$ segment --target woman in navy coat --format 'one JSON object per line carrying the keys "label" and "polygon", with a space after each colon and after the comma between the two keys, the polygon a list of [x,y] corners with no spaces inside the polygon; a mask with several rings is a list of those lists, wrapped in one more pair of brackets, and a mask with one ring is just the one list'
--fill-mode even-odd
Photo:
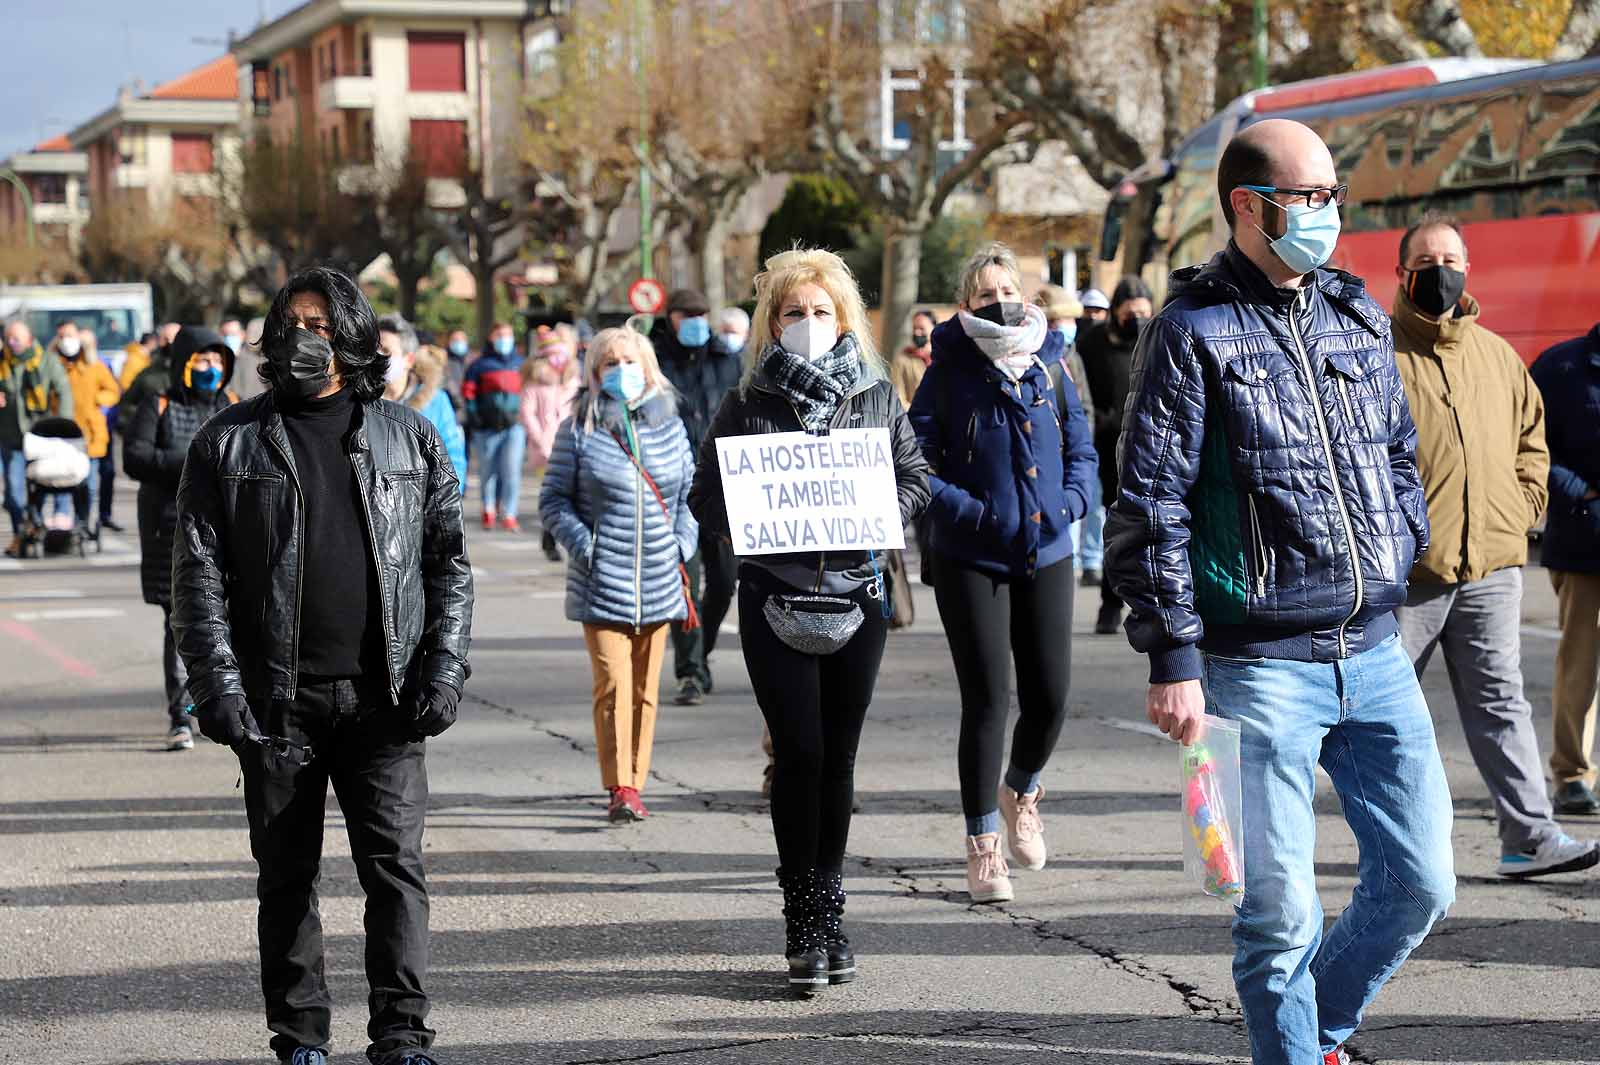
{"label": "woman in navy coat", "polygon": [[[968,892],[975,903],[1013,899],[1007,862],[998,844],[1003,820],[1012,857],[1030,870],[1042,868],[1047,856],[1037,804],[1045,792],[1039,781],[1063,725],[1069,680],[1073,583],[1071,524],[1085,515],[1097,490],[1097,460],[1088,423],[1062,362],[1064,343],[1036,306],[1023,302],[1017,259],[1005,245],[992,244],[976,252],[963,269],[958,292],[960,313],[934,329],[932,362],[909,413],[920,445],[934,472],[930,479],[936,597],[957,673],[963,708],[958,760],[966,828]],[[1004,761],[1011,661],[1016,663],[1020,712],[1008,762]]]}

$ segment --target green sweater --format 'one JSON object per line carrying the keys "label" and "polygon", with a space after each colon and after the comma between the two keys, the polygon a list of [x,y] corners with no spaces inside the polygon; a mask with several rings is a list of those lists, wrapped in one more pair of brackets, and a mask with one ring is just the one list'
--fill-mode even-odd
{"label": "green sweater", "polygon": [[4,405],[0,407],[0,447],[16,449],[22,446],[24,436],[38,419],[52,415],[51,393],[55,396],[54,413],[72,419],[74,410],[70,384],[59,358],[36,343],[20,356],[13,354],[8,347],[0,348],[0,393],[4,398]]}

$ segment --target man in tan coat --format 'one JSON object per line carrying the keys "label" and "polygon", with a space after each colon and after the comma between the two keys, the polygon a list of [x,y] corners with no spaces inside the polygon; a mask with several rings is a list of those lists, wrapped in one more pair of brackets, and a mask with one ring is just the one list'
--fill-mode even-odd
{"label": "man in tan coat", "polygon": [[1400,282],[1392,315],[1396,359],[1419,435],[1417,462],[1426,496],[1433,543],[1412,571],[1407,604],[1400,612],[1401,635],[1420,679],[1436,646],[1442,649],[1469,748],[1495,802],[1502,848],[1499,874],[1519,878],[1585,869],[1600,863],[1600,844],[1572,839],[1555,823],[1520,667],[1520,618],[1528,530],[1545,511],[1549,457],[1544,438],[1542,398],[1519,357],[1505,341],[1478,323],[1479,305],[1464,289],[1470,263],[1455,220],[1428,214],[1402,237],[1397,272]]}

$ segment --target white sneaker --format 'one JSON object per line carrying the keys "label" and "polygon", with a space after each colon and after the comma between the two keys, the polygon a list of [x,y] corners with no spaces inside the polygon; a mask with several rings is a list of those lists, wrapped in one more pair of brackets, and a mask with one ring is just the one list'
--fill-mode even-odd
{"label": "white sneaker", "polygon": [[170,731],[168,737],[168,751],[179,751],[192,750],[195,746],[191,729],[186,726],[178,726]]}
{"label": "white sneaker", "polygon": [[1503,854],[1497,870],[1500,875],[1517,879],[1589,869],[1600,862],[1600,842],[1576,840],[1564,833],[1557,833],[1528,850]]}

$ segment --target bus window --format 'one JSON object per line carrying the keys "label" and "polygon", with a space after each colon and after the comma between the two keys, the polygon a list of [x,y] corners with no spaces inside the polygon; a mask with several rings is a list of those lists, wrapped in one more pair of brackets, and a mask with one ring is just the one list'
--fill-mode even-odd
{"label": "bus window", "polygon": [[1313,124],[1330,148],[1340,180],[1350,185],[1350,196],[1341,213],[1343,228],[1351,233],[1393,228],[1395,212],[1390,201],[1400,189],[1409,161],[1417,115],[1413,109],[1403,106]]}
{"label": "bus window", "polygon": [[1412,155],[1412,164],[1404,185],[1409,197],[1435,209],[1451,213],[1466,223],[1516,217],[1518,196],[1514,192],[1523,113],[1523,99],[1515,92],[1501,92],[1467,99],[1442,101],[1422,114]]}
{"label": "bus window", "polygon": [[1582,213],[1600,211],[1600,89],[1592,78],[1579,81],[1546,85],[1530,102],[1524,145],[1521,176],[1525,187],[1521,213],[1530,216]]}

